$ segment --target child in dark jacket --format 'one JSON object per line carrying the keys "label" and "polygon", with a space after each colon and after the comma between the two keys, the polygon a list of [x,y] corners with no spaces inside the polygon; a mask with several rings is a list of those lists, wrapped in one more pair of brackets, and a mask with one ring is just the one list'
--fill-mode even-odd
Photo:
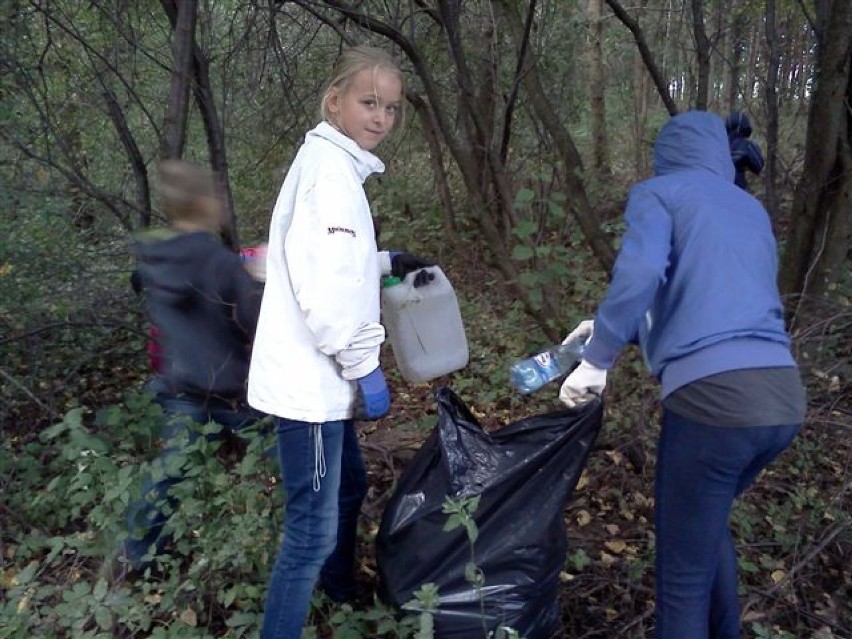
{"label": "child in dark jacket", "polygon": [[128,538],[123,549],[128,568],[141,569],[153,544],[157,554],[167,542],[160,534],[167,518],[156,503],[166,497],[168,489],[183,478],[171,463],[166,474],[167,460],[180,452],[181,444],[195,439],[196,433],[188,424],[215,422],[224,427],[222,434],[248,426],[263,416],[246,404],[246,384],[251,350],[262,294],[262,284],[251,277],[239,256],[223,245],[219,238],[223,211],[212,172],[183,161],[171,160],[159,164],[161,204],[170,224],[169,228],[146,230],[138,236],[133,248],[138,261],[135,276],[143,293],[151,326],[157,326],[161,368],[148,386],[168,418],[162,437],[168,443],[154,463],[163,478],[145,482],[141,499],[130,506],[127,522]]}

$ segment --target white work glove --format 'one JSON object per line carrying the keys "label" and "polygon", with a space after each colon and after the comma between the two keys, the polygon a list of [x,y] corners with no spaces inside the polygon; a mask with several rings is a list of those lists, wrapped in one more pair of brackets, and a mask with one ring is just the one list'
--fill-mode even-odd
{"label": "white work glove", "polygon": [[582,320],[577,326],[563,341],[562,344],[566,344],[575,340],[580,341],[584,344],[591,340],[594,330],[594,320]]}
{"label": "white work glove", "polygon": [[600,395],[604,389],[606,384],[607,370],[598,368],[585,360],[581,360],[580,364],[564,381],[560,390],[559,398],[567,407],[571,408],[585,403]]}

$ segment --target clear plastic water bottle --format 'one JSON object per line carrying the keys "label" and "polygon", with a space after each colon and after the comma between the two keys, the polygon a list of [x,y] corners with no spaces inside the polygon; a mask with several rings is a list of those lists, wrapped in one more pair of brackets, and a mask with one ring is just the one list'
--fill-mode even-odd
{"label": "clear plastic water bottle", "polygon": [[510,384],[521,394],[528,394],[537,390],[549,382],[567,374],[582,357],[584,341],[575,341],[565,344],[556,345],[531,357],[516,362],[509,368]]}

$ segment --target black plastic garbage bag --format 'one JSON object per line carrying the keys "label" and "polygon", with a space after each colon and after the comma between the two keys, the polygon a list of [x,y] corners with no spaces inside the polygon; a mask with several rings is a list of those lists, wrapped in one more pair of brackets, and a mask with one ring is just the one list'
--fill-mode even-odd
{"label": "black plastic garbage bag", "polygon": [[[436,639],[478,639],[502,626],[511,627],[526,639],[548,639],[558,630],[560,619],[558,575],[564,564],[567,548],[564,509],[583,469],[602,422],[602,404],[596,400],[578,408],[535,416],[514,422],[493,433],[485,433],[463,402],[447,387],[437,390],[438,424],[402,473],[396,490],[385,509],[377,539],[376,556],[382,595],[386,602],[399,608],[412,600],[413,593],[429,581],[437,585],[440,602],[434,616]],[[479,534],[473,546],[473,560],[484,574],[484,585],[478,588],[465,579],[465,567],[471,560],[471,547],[465,528],[443,531],[448,516],[441,511],[445,497],[459,498],[480,495],[479,506],[473,515]]]}

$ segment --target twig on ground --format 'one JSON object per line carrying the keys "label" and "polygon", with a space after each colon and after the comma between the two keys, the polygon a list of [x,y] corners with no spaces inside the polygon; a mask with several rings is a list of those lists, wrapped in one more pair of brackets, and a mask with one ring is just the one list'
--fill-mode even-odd
{"label": "twig on ground", "polygon": [[792,580],[793,576],[820,554],[837,536],[852,525],[852,520],[848,520],[838,523],[829,528],[828,531],[819,542],[815,543],[805,555],[791,567],[781,579],[771,587],[764,591],[760,591],[751,596],[742,609],[742,615],[745,615],[757,602],[759,598],[766,597],[775,598],[777,592]]}
{"label": "twig on ground", "polygon": [[0,368],[0,375],[10,383],[21,391],[43,410],[54,418],[58,418],[60,415],[53,409],[44,403],[34,394],[27,388],[2,368]]}

